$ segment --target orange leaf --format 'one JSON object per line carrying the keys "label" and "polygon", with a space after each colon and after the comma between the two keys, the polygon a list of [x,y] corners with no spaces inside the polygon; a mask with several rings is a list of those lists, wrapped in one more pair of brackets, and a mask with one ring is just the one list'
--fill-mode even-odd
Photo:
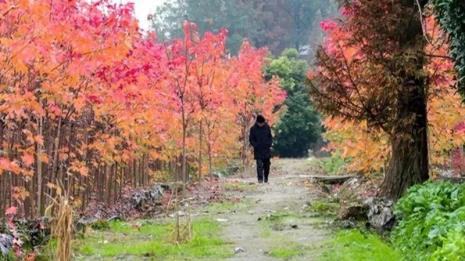
{"label": "orange leaf", "polygon": [[28,167],[32,165],[33,164],[35,160],[34,161],[34,156],[28,153],[24,153],[21,158],[22,162],[26,165],[24,166],[28,166]]}

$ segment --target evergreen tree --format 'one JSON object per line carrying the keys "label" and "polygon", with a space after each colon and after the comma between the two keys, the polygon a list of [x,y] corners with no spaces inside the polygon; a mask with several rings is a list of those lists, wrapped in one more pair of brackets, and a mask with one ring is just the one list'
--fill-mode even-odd
{"label": "evergreen tree", "polygon": [[286,49],[281,56],[271,62],[266,71],[266,75],[269,80],[274,76],[280,77],[282,87],[288,95],[284,105],[288,108],[274,129],[275,137],[275,142],[273,146],[274,154],[281,157],[302,157],[307,155],[309,150],[321,137],[322,128],[319,115],[312,107],[310,100],[308,87],[305,85],[306,73],[308,67],[306,62],[298,59],[298,52],[294,49]]}

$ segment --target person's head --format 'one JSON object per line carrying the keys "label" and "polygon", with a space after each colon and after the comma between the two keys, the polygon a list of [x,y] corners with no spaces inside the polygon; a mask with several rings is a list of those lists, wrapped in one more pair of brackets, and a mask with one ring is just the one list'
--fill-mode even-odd
{"label": "person's head", "polygon": [[265,125],[266,121],[266,120],[263,115],[259,114],[258,116],[257,114],[256,120],[257,124],[261,127]]}

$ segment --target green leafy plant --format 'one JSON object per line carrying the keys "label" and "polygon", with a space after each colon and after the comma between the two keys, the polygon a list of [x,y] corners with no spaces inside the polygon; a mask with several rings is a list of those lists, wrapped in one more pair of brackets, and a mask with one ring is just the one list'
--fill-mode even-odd
{"label": "green leafy plant", "polygon": [[324,172],[330,175],[338,175],[342,174],[345,170],[345,167],[348,161],[347,159],[344,159],[339,151],[335,151],[337,152],[332,153],[331,157],[323,159],[320,164],[321,167]]}
{"label": "green leafy plant", "polygon": [[465,228],[462,224],[454,230],[448,233],[443,242],[443,246],[435,251],[431,257],[433,260],[444,261],[458,261],[462,260],[465,256],[465,239],[463,231]]}
{"label": "green leafy plant", "polygon": [[463,256],[463,247],[465,243],[463,239],[465,235],[463,228],[465,223],[465,185],[454,184],[447,182],[429,182],[423,185],[418,185],[411,188],[408,192],[406,196],[400,199],[395,208],[395,212],[399,222],[392,234],[392,239],[393,243],[399,251],[405,255],[405,260],[461,260],[459,259],[451,259],[448,257]]}

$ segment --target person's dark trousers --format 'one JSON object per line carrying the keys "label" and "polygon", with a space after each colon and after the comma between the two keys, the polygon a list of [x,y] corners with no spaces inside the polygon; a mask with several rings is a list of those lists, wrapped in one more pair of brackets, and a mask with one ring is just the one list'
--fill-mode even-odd
{"label": "person's dark trousers", "polygon": [[256,160],[257,166],[257,174],[258,182],[262,183],[263,182],[268,182],[268,178],[270,170],[270,158],[266,158],[268,159],[258,159]]}

